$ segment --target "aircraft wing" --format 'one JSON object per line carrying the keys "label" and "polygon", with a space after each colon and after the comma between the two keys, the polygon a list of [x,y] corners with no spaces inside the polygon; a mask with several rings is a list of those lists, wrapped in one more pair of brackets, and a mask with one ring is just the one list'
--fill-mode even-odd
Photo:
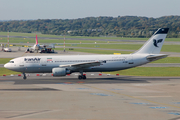
{"label": "aircraft wing", "polygon": [[74,64],[65,65],[61,65],[58,67],[63,67],[67,68],[71,70],[75,70],[80,69],[87,68],[95,66],[99,66],[105,61],[100,61],[102,62],[98,61],[96,62],[86,62]]}
{"label": "aircraft wing", "polygon": [[55,44],[47,44],[49,45],[45,44],[44,45],[40,45],[42,49],[43,48],[47,48],[50,49],[55,48]]}

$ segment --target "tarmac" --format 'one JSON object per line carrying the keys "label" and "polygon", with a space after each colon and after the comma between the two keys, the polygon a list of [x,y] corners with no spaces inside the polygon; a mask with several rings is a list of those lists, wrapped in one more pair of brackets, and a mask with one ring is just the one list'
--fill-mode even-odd
{"label": "tarmac", "polygon": [[77,74],[71,74],[70,76],[62,77],[53,77],[49,74],[44,75],[36,76],[36,74],[32,74],[25,80],[22,79],[22,77],[14,76],[10,76],[0,77],[0,119],[3,120],[56,120],[54,119],[63,120],[133,120],[176,120],[180,119],[180,77],[145,77],[123,76],[119,76],[102,74],[100,77],[98,73],[86,73],[87,79],[85,80],[77,80]]}
{"label": "tarmac", "polygon": [[[180,120],[180,77],[163,77],[119,76],[107,74],[95,73],[85,73],[88,79],[82,80],[77,79],[79,73],[74,73],[63,77],[52,77],[51,74],[28,74],[26,80],[22,80],[22,76],[15,75],[7,76],[0,76],[0,120],[153,120]],[[8,58],[20,57],[26,55],[54,55],[87,54],[87,53],[74,52],[68,51],[67,52],[57,51],[57,53],[51,54],[28,53],[24,53],[24,50],[18,51],[14,50],[10,53],[0,52],[1,57]]]}

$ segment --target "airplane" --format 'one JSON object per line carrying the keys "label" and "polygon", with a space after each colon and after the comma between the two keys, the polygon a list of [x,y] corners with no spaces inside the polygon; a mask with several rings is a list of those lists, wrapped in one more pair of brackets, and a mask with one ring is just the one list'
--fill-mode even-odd
{"label": "airplane", "polygon": [[160,59],[167,57],[168,55],[164,54],[160,54],[161,49],[165,39],[169,30],[169,28],[159,28],[145,44],[137,51],[131,54],[111,55],[86,55],[54,56],[28,56],[20,57],[10,60],[8,64],[7,62],[4,66],[6,68],[13,71],[22,72],[23,76],[23,79],[26,79],[26,73],[52,73],[54,77],[59,77],[76,72],[79,72],[80,74],[77,79],[86,79],[86,75],[82,73],[85,72],[105,72],[121,70],[127,69],[139,66]]}
{"label": "airplane", "polygon": [[8,47],[3,47],[7,45],[5,44],[6,45],[2,44],[1,44],[2,50],[2,51],[7,52],[12,52],[11,47],[10,49],[8,44]]}
{"label": "airplane", "polygon": [[6,52],[11,52],[12,51],[11,48],[10,48],[6,47],[8,48],[3,48],[3,51]]}
{"label": "airplane", "polygon": [[54,44],[46,45],[40,45],[38,42],[38,38],[36,34],[36,42],[33,47],[27,49],[25,52],[30,52],[31,53],[35,51],[38,53],[38,52],[42,53],[45,52],[50,53],[51,52],[55,52],[51,50],[53,49],[51,48],[55,48]]}

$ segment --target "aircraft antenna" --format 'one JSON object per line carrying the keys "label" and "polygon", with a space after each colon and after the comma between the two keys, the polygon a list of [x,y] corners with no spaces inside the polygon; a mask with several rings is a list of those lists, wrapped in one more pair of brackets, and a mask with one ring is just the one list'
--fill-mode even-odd
{"label": "aircraft antenna", "polygon": [[65,51],[65,34],[64,36],[64,53]]}

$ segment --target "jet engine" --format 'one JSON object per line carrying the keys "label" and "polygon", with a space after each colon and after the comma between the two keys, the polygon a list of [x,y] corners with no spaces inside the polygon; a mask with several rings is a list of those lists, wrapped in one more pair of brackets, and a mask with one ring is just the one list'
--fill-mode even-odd
{"label": "jet engine", "polygon": [[53,76],[66,76],[66,74],[70,74],[71,73],[70,70],[65,69],[67,68],[53,68],[52,70]]}

